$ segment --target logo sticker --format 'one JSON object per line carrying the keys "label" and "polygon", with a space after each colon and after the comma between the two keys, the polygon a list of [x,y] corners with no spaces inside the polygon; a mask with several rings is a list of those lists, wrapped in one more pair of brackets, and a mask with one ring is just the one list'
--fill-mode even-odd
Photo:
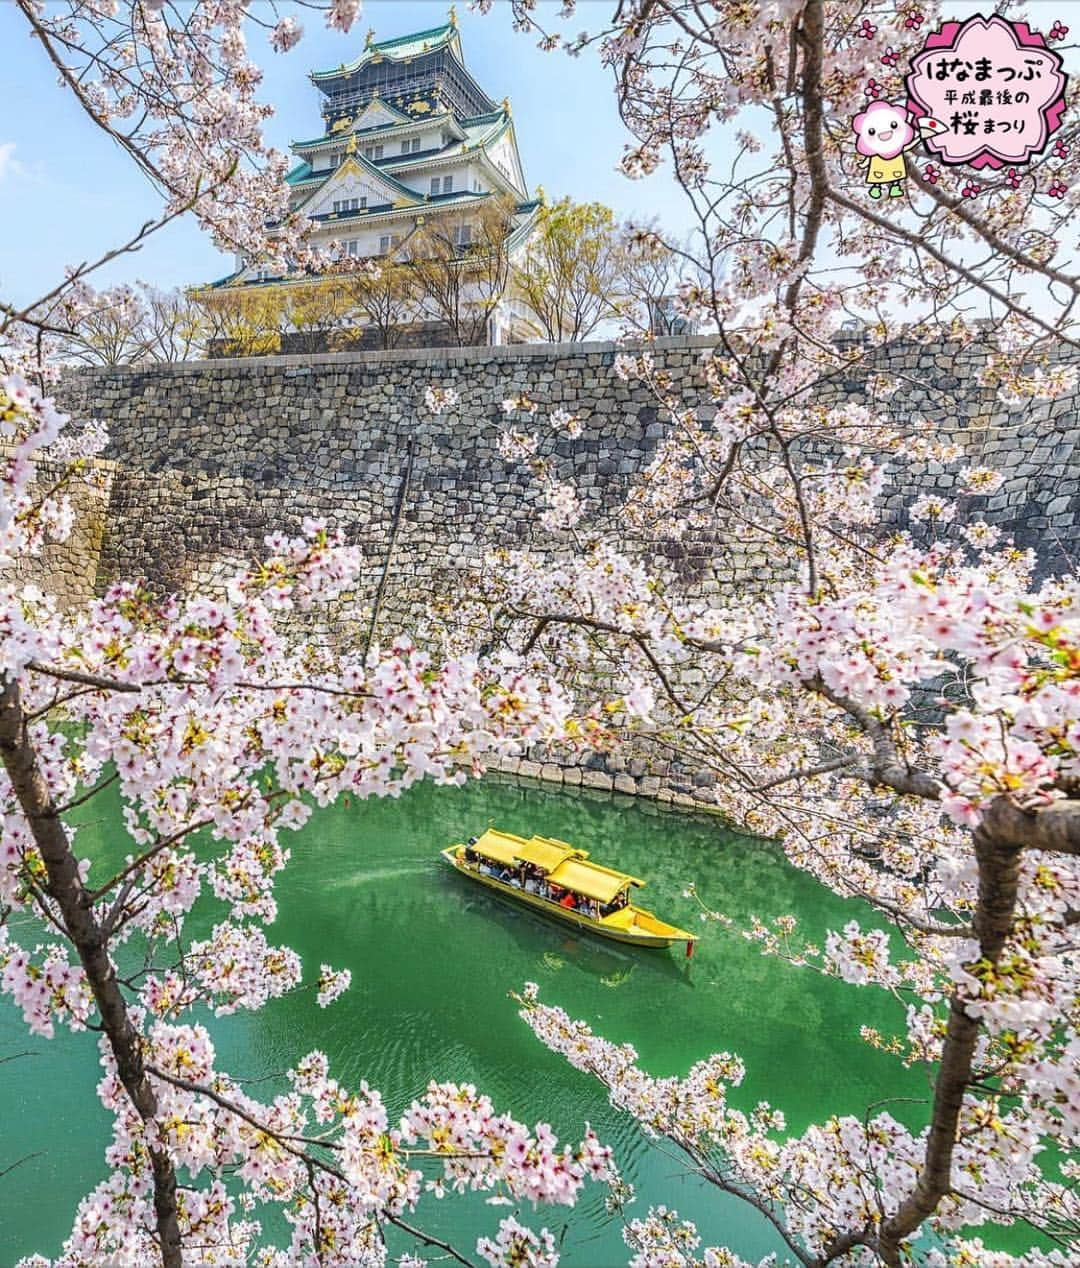
{"label": "logo sticker", "polygon": [[[929,36],[922,51],[913,58],[905,82],[909,97],[908,107],[917,124],[929,118],[936,125],[922,131],[927,148],[945,165],[965,165],[975,169],[1022,166],[1041,153],[1060,124],[1065,108],[1064,94],[1067,81],[1060,54],[1047,47],[1043,34],[1031,30],[1025,22],[975,15],[962,22],[950,21]],[[860,120],[869,110],[854,121],[858,133]]]}

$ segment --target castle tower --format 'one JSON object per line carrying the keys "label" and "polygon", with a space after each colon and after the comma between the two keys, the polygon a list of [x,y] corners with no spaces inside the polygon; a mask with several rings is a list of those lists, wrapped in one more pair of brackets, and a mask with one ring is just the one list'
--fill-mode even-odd
{"label": "castle tower", "polygon": [[[321,94],[322,133],[312,139],[293,142],[290,147],[298,162],[286,178],[291,188],[290,207],[315,222],[311,242],[318,247],[337,241],[351,257],[391,257],[402,251],[418,226],[433,217],[450,216],[456,240],[467,246],[470,240],[469,214],[494,196],[510,199],[516,208],[509,241],[515,254],[528,238],[540,202],[529,197],[508,99],[497,105],[482,89],[467,68],[453,8],[447,23],[431,29],[378,42],[370,31],[362,53],[350,63],[312,73],[309,78]],[[212,289],[287,283],[304,278],[292,273],[279,277],[242,265]]]}

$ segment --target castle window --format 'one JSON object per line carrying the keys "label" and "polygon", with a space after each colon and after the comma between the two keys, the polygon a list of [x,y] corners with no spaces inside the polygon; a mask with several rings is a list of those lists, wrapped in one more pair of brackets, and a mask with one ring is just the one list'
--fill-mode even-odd
{"label": "castle window", "polygon": [[419,151],[421,138],[417,137],[410,140],[405,140],[401,142],[401,153],[406,154]]}
{"label": "castle window", "polygon": [[363,153],[365,157],[369,159],[379,159],[383,158],[384,148],[382,144],[365,146]]}
{"label": "castle window", "polygon": [[347,241],[344,245],[347,253],[350,257],[357,257],[359,254],[359,241],[355,239]]}
{"label": "castle window", "polygon": [[462,247],[468,246],[472,243],[471,232],[472,226],[469,224],[455,226],[453,236],[455,245]]}
{"label": "castle window", "polygon": [[430,194],[434,195],[452,192],[453,184],[453,176],[446,176],[441,179],[438,177],[431,178],[430,190]]}
{"label": "castle window", "polygon": [[400,235],[382,235],[380,238],[380,244],[379,248],[380,254],[385,255],[395,248],[400,245],[401,240]]}

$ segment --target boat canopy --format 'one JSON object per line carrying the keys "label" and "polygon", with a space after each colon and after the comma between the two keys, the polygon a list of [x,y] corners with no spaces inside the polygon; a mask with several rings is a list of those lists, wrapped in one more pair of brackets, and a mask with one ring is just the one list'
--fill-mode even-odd
{"label": "boat canopy", "polygon": [[490,828],[480,837],[472,848],[487,858],[508,865],[523,863],[533,864],[546,873],[552,872],[568,858],[585,858],[587,853],[559,840],[535,836],[529,839]]}
{"label": "boat canopy", "polygon": [[581,859],[567,858],[548,877],[549,882],[605,904],[610,903],[618,893],[630,886],[641,886],[645,883],[637,878]]}
{"label": "boat canopy", "polygon": [[551,873],[568,858],[585,858],[587,853],[559,840],[534,836],[521,847],[517,856],[522,862],[534,864],[546,873]]}
{"label": "boat canopy", "polygon": [[525,839],[510,833],[501,832],[495,829],[487,829],[472,848],[479,853],[492,860],[509,865],[515,865],[519,857],[519,851],[527,843]]}

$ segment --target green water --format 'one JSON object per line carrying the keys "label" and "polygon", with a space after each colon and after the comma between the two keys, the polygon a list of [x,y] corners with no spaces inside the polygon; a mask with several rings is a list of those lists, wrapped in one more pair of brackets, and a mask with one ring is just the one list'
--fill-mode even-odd
{"label": "green water", "polygon": [[[680,946],[665,952],[636,951],[567,931],[471,886],[446,868],[435,852],[494,823],[513,832],[556,836],[584,846],[600,861],[649,879],[646,904],[678,924],[696,919],[681,889],[693,879],[706,899],[739,920],[793,911],[807,934],[819,940],[825,929],[855,918],[871,923],[867,908],[840,900],[788,866],[775,847],[732,834],[713,821],[684,818],[630,801],[601,800],[487,780],[458,790],[419,786],[400,799],[321,810],[291,842],[294,858],[277,884],[281,914],[271,936],[299,950],[312,977],[322,961],[353,971],[353,988],[325,1012],[308,991],[273,1003],[260,1012],[213,1022],[221,1067],[248,1078],[280,1073],[313,1047],[328,1052],[333,1073],[347,1085],[366,1077],[397,1108],[422,1090],[430,1077],[475,1082],[502,1108],[529,1122],[544,1119],[575,1141],[587,1120],[610,1145],[639,1195],[633,1214],[661,1201],[696,1220],[708,1241],[722,1240],[750,1259],[779,1248],[774,1233],[757,1213],[681,1174],[678,1160],[649,1145],[607,1103],[601,1087],[543,1048],[519,1019],[507,992],[535,979],[545,999],[588,1021],[613,1040],[633,1042],[646,1069],[659,1074],[683,1074],[699,1057],[722,1048],[741,1054],[749,1074],[738,1098],[746,1109],[766,1098],[785,1110],[791,1132],[832,1113],[860,1112],[884,1096],[924,1096],[923,1079],[858,1041],[860,1024],[892,1033],[902,1029],[901,1007],[877,991],[858,990],[761,956],[752,944],[709,925],[689,965]],[[68,1230],[76,1203],[101,1177],[109,1124],[92,1091],[99,1075],[95,1036],[60,1033],[55,1040],[28,1039],[16,1012],[0,1004],[0,1058],[30,1049],[35,1054],[0,1064],[0,1170],[24,1155],[37,1154],[0,1179],[0,1266],[30,1252],[55,1253]],[[602,1268],[627,1261],[618,1221],[604,1215],[601,1189],[592,1186],[579,1208],[522,1215],[565,1233],[564,1262],[574,1268]],[[471,1251],[476,1236],[493,1231],[508,1208],[490,1208],[477,1199],[424,1203],[416,1222]],[[117,808],[100,802],[82,841],[99,875],[128,848],[108,827]],[[190,932],[213,922],[208,911]]]}

